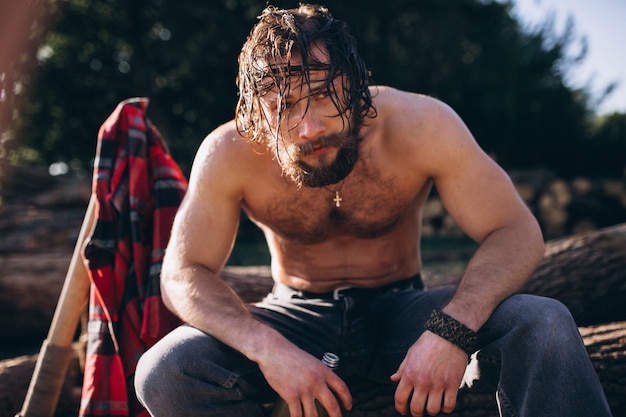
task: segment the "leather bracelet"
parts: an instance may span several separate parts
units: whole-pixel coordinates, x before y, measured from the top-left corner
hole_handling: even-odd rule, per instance
[[[424,325],[424,329],[430,331],[435,334],[452,343],[463,350],[469,355],[473,354],[477,349],[477,333],[455,319],[439,310],[435,309]]]

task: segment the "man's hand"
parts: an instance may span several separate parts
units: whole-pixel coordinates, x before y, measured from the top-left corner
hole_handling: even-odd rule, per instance
[[[345,409],[349,410],[352,405],[352,398],[348,388],[341,378],[325,365],[320,360],[297,348],[293,348],[283,349],[260,363],[260,368],[269,384],[289,406],[290,417],[317,417],[317,412],[315,404],[316,399],[324,408],[330,417],[341,417],[341,412],[337,398],[341,401]]]
[[[396,410],[405,416],[409,410],[413,417],[422,417],[425,411],[430,415],[435,415],[440,412],[451,413],[456,405],[457,395],[468,361],[467,354],[458,347],[430,332],[426,331],[409,350],[404,360],[395,374],[391,376],[392,381],[398,382],[395,397]]]

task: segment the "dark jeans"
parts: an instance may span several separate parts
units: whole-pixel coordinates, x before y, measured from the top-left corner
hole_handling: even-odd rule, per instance
[[[600,382],[591,364],[575,323],[565,306],[551,299],[525,295],[515,295],[504,301],[479,332],[480,350],[475,354],[466,372],[464,384],[468,388],[478,381],[494,388],[501,416],[551,417],[556,416],[611,416]],[[408,349],[423,332],[423,326],[433,309],[442,307],[453,294],[450,288],[425,291],[413,288],[389,291],[374,295],[367,292],[342,295],[334,299],[309,298],[284,286],[277,286],[273,293],[250,308],[254,315],[279,331],[301,348],[320,358],[327,350],[340,355],[340,365],[337,372],[341,377],[366,379],[383,384],[391,384],[390,377],[397,369]],[[166,336],[143,356],[138,365],[135,382],[139,399],[153,416],[265,416],[267,412],[261,405],[276,400],[276,394],[265,381],[257,365],[210,336],[190,326],[182,326]]]

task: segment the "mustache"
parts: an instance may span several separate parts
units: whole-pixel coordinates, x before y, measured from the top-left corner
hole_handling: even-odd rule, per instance
[[[335,134],[321,137],[314,141],[310,141],[299,145],[295,145],[295,149],[298,155],[306,156],[311,155],[316,148],[321,147],[354,147],[354,144],[347,135]]]

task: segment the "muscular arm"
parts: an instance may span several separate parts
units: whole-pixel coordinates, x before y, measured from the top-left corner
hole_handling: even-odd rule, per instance
[[[336,392],[348,408],[351,401],[347,387],[336,375],[315,358],[297,348],[276,331],[253,317],[239,297],[218,275],[230,254],[236,234],[244,190],[246,161],[241,161],[240,139],[233,139],[232,129],[222,127],[203,143],[194,162],[188,191],[176,217],[164,260],[162,274],[162,293],[165,304],[184,321],[232,347],[257,363],[271,386],[289,403],[291,416],[298,417],[303,411],[312,416],[316,398],[328,409],[331,416],[340,416],[339,407],[332,392]],[[308,371],[294,375],[293,369],[304,369]]]
[[[167,306],[186,322],[241,350],[258,350],[247,337],[259,325],[250,315],[245,306],[230,288],[217,274],[225,263],[231,251],[239,221],[239,203],[242,191],[232,176],[218,174],[224,169],[220,160],[224,151],[217,149],[229,140],[209,137],[200,147],[192,170],[189,189],[176,217],[163,263],[162,278],[162,295]],[[240,332],[227,331],[236,327]]]
[[[468,264],[455,294],[449,304],[444,308],[445,312],[476,331],[485,323],[499,303],[520,289],[537,266],[544,252],[544,244],[542,234],[536,220],[518,195],[510,179],[499,166],[479,148],[462,122],[450,109],[444,107],[439,110],[441,119],[437,128],[441,135],[436,153],[433,158],[435,168],[433,177],[435,184],[444,205],[461,229],[479,244],[478,249]]]
[[[539,263],[544,251],[542,235],[536,221],[517,194],[508,176],[480,149],[463,123],[453,111],[441,103],[426,98],[427,104],[421,109],[427,116],[419,127],[425,134],[420,136],[414,158],[422,164],[419,169],[432,178],[444,205],[461,229],[480,245],[468,264],[454,295],[443,311],[475,331],[481,328],[502,301],[519,290]],[[451,412],[455,406],[458,390],[467,362],[467,355],[463,350],[427,330],[409,351],[398,372],[391,377],[399,383],[396,393],[396,406],[401,413],[410,410],[413,416],[422,416],[425,410],[434,415],[440,411]]]

